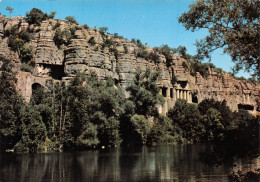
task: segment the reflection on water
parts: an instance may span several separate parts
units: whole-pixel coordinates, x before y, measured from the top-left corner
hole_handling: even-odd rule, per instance
[[[17,154],[0,154],[0,182],[18,181],[25,182],[52,182],[103,181],[190,181],[228,181],[227,174],[233,170],[227,167],[211,167],[201,163],[198,161],[199,153],[204,151],[206,146],[199,144],[191,145],[173,145],[152,147],[126,148],[121,148],[97,151],[90,151],[70,153]],[[237,163],[236,169],[242,169],[246,170],[250,168],[260,167],[260,157],[257,160],[251,161],[242,160]]]

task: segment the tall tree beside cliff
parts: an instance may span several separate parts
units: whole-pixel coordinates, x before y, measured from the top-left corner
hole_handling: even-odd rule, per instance
[[[148,69],[144,72],[143,72],[139,70],[136,72],[135,77],[133,81],[130,86],[128,86],[126,90],[130,92],[130,96],[129,99],[132,103],[134,105],[135,111],[136,114],[143,115],[147,117],[152,116],[158,116],[158,110],[156,106],[157,105],[161,105],[165,102],[164,101],[163,97],[159,94],[160,90],[160,89],[156,84],[156,82],[159,76],[159,73],[153,73]]]
[[[189,6],[189,11],[182,14],[179,18],[179,22],[183,24],[187,30],[195,31],[201,29],[208,29],[210,35],[208,35],[196,43],[198,50],[198,54],[203,58],[210,58],[212,52],[219,48],[224,48],[224,52],[230,55],[236,64],[234,71],[244,69],[249,72],[254,71],[253,76],[255,76],[259,79],[260,72],[259,45],[259,41],[260,33],[259,29],[260,5],[260,0],[198,0]]]
[[[0,69],[1,73],[0,78],[0,129],[0,142],[1,150],[10,149],[8,148],[13,148],[14,146],[19,140],[21,136],[20,135],[19,126],[21,125],[19,115],[20,117],[21,106],[22,108],[23,102],[22,97],[20,96],[16,90],[15,86],[17,81],[16,76],[16,75],[13,71],[13,66],[10,61],[11,60],[6,59],[4,56],[0,55],[0,62],[2,65]]]

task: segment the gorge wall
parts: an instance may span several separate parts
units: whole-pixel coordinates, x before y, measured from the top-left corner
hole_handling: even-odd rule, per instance
[[[140,48],[137,44],[118,36],[103,33],[96,29],[87,29],[80,25],[72,24],[63,20],[52,19],[44,21],[38,26],[27,24],[23,17],[18,17],[8,18],[0,15],[0,55],[3,55],[15,63],[18,73],[17,77],[18,79],[17,88],[28,102],[32,93],[32,87],[35,83],[43,85],[49,80],[53,79],[61,81],[68,81],[78,72],[83,72],[87,74],[95,73],[101,80],[111,76],[120,87],[125,88],[132,81],[134,74],[138,69],[143,70],[149,69],[160,72],[160,76],[157,84],[161,89],[161,93],[164,97],[166,101],[164,106],[159,108],[161,113],[166,113],[169,107],[173,107],[177,99],[185,99],[190,103],[198,103],[207,98],[213,98],[219,101],[227,100],[227,104],[233,111],[241,108],[246,109],[255,115],[259,115],[260,109],[260,83],[250,83],[243,80],[237,80],[230,75],[224,72],[220,74],[213,69],[209,69],[209,75],[206,79],[198,73],[193,77],[188,70],[183,67],[183,64],[186,60],[177,55],[171,55],[171,59],[168,63],[164,55],[158,52],[153,48],[144,46],[145,51],[155,53],[158,57],[156,61],[138,56],[138,52]],[[16,25],[18,25],[19,32],[25,30],[32,34],[32,39],[24,44],[32,49],[33,55],[33,59],[35,66],[31,72],[25,72],[20,69],[22,64],[19,54],[8,46],[8,36],[6,36],[6,32]],[[58,29],[63,32],[70,32],[70,39],[64,44],[56,45],[54,39],[56,33]],[[66,37],[62,38],[66,41]]]

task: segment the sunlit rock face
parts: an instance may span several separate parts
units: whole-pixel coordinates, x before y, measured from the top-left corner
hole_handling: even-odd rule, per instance
[[[166,113],[170,107],[173,107],[177,99],[184,99],[191,103],[198,103],[205,99],[210,98],[220,101],[226,100],[227,104],[233,111],[239,109],[245,109],[256,115],[259,114],[260,108],[260,83],[251,83],[241,80],[237,80],[227,73],[220,74],[209,68],[209,75],[206,79],[198,73],[194,76],[191,76],[189,71],[183,67],[184,59],[176,55],[171,55],[171,59],[166,65],[166,60],[165,56],[157,52],[158,59],[155,61],[149,57],[143,58],[139,54],[140,48],[134,43],[121,37],[108,34],[101,33],[96,29],[85,29],[83,26],[69,23],[63,20],[47,20],[42,22],[40,26],[28,25],[22,17],[18,17],[8,18],[0,15],[0,53],[15,62],[18,73],[18,81],[17,88],[28,102],[32,92],[32,86],[35,82],[45,86],[46,81],[51,79],[67,81],[74,77],[77,72],[82,72],[88,75],[95,74],[99,78],[103,80],[111,76],[119,86],[124,89],[133,79],[134,73],[138,70],[144,70],[149,69],[153,71],[158,71],[160,74],[157,84],[161,89],[161,93],[166,99],[164,106],[158,106],[160,113]],[[20,71],[21,61],[18,53],[13,51],[8,45],[8,37],[4,33],[15,25],[18,25],[20,32],[24,30],[28,31],[32,36],[31,41],[24,43],[27,47],[31,46],[33,51],[33,59],[35,66],[31,72],[32,73]],[[56,45],[54,39],[57,29],[66,32],[70,31],[69,36],[63,38],[65,43],[60,45]],[[152,47],[143,46],[143,48],[148,54],[155,51]],[[173,82],[174,78],[177,78],[177,82]]]

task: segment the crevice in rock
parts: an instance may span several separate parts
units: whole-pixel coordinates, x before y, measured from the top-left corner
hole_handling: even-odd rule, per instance
[[[245,104],[238,104],[238,109],[240,109],[252,111],[254,110],[254,106]]]

